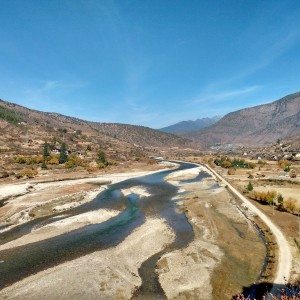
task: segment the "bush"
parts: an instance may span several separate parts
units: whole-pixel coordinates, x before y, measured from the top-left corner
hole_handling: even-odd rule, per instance
[[[260,164],[258,165],[263,166],[267,164],[268,163],[264,160],[258,160],[257,164]]]
[[[21,178],[23,177],[30,178],[34,178],[38,173],[38,171],[34,169],[26,168],[22,170],[18,173],[16,175],[17,178]]]
[[[53,165],[58,165],[59,164],[59,160],[58,156],[53,156],[55,155],[51,156],[50,156],[49,160],[47,162],[48,164]]]
[[[106,167],[108,165],[106,165],[102,163],[98,163],[99,170],[100,169],[102,169]]]
[[[249,182],[247,186],[247,189],[249,192],[253,191],[253,186],[251,182]]]
[[[100,168],[102,168],[102,164],[105,168],[108,164],[105,153],[103,152],[105,151],[99,150],[97,154],[97,162]]]
[[[285,160],[279,160],[278,163],[279,167],[285,171],[287,172],[291,169],[290,168],[291,163],[289,161]]]
[[[277,193],[276,191],[270,191],[264,192],[254,191],[250,196],[251,198],[260,202],[264,204],[274,204],[276,199]]]
[[[236,169],[237,168],[243,168],[254,169],[256,165],[254,163],[245,161],[244,159],[236,158],[235,157],[232,161],[229,157],[224,156],[223,157],[214,159],[214,163],[218,166],[220,166],[223,168],[230,168],[232,167]]]
[[[21,164],[25,164],[30,165],[39,164],[43,162],[43,157],[40,155],[34,155],[32,156],[18,156],[14,158],[15,163]]]
[[[78,157],[75,153],[73,153],[68,157],[68,161],[65,164],[66,168],[73,168],[78,166],[82,166],[83,164],[83,163],[82,159]]]
[[[236,171],[236,169],[234,168],[229,168],[227,174],[230,175],[235,175]]]
[[[285,201],[284,202],[284,208],[288,211],[292,213],[299,213],[300,211],[300,209],[299,204],[297,207],[297,200],[293,198],[289,197],[291,198],[289,198]]]
[[[27,160],[26,157],[22,156],[18,156],[16,157],[15,157],[14,161],[16,162],[14,163],[25,164],[26,164]]]
[[[297,176],[297,174],[295,170],[293,169],[292,169],[289,174],[290,178],[296,178]]]

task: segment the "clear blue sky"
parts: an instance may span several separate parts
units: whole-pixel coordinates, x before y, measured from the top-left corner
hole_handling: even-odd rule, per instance
[[[253,0],[217,1],[183,1],[145,0],[141,1],[41,0],[2,0],[0,12],[0,98],[40,110],[53,111],[95,121],[131,123],[158,128],[178,121],[222,114],[241,108],[271,101],[300,89],[300,1],[257,1]]]

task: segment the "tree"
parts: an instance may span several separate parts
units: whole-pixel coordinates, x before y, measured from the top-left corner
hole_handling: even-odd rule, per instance
[[[247,189],[249,192],[253,191],[253,186],[251,182],[249,182],[247,186]]]
[[[277,198],[278,208],[278,210],[283,210],[284,206],[283,207],[284,199],[283,197],[280,193]]]
[[[65,163],[66,161],[67,163],[68,157],[67,152],[67,148],[65,143],[62,143],[60,151],[59,162],[61,164]]]
[[[44,160],[48,157],[50,156],[50,148],[48,143],[46,142],[45,141],[43,148],[43,156]]]
[[[47,166],[45,160],[43,160],[41,167],[41,168],[46,170],[47,169],[49,168]]]
[[[107,166],[108,162],[107,161],[106,156],[104,152],[105,151],[99,150],[97,154],[97,162],[99,165],[102,164],[106,166]]]

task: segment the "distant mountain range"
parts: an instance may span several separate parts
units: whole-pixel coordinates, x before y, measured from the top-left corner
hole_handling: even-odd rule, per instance
[[[300,138],[300,92],[287,96],[271,103],[261,105],[232,112],[226,115],[216,123],[210,126],[200,130],[187,133],[182,135],[200,143],[204,146],[211,146],[221,144],[236,144],[257,146],[275,143],[277,139]]]
[[[199,130],[207,127],[217,122],[221,117],[222,116],[214,116],[216,117],[209,118],[209,117],[198,119],[194,121],[191,120],[187,121],[182,121],[172,125],[159,129],[161,131],[169,133],[178,134],[182,134],[190,132]]]

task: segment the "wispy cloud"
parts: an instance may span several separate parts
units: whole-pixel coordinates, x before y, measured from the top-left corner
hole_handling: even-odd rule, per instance
[[[207,91],[207,90],[203,92],[190,102],[190,104],[194,104],[205,103],[210,102],[208,103],[214,104],[230,99],[240,96],[252,93],[252,92],[256,91],[261,87],[257,85],[254,86],[243,87],[241,88],[228,90],[218,91]]]

